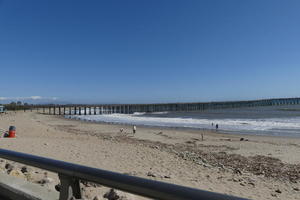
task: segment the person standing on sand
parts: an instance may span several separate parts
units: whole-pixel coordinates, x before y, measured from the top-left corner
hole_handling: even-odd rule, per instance
[[[218,130],[219,126],[220,125],[216,124],[216,130]]]
[[[136,132],[136,126],[134,124],[133,129],[133,134],[137,133]]]

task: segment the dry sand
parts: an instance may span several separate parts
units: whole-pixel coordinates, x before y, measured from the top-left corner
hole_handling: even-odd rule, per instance
[[[232,135],[206,131],[185,129],[138,127],[136,135],[132,134],[131,126],[110,124],[103,124],[64,119],[63,117],[38,114],[33,112],[12,112],[0,116],[0,129],[7,129],[11,125],[17,126],[17,139],[0,139],[1,148],[52,158],[132,175],[162,181],[183,185],[200,189],[253,199],[300,199],[300,139],[277,137],[246,136]],[[84,189],[88,199],[92,199],[96,195],[102,196],[109,189],[104,187],[88,187]],[[42,178],[43,171],[31,176],[30,181],[35,182]],[[54,179],[53,187],[58,181],[57,176],[50,172],[48,176]],[[141,197],[126,194],[127,199],[141,199]],[[30,169],[38,172],[36,168]],[[122,127],[124,132],[120,133]],[[243,137],[244,141],[239,140]],[[202,134],[204,139],[202,142]]]

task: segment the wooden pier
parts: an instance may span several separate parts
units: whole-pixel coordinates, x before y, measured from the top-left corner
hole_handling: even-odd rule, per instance
[[[283,98],[279,99],[269,99],[246,101],[237,101],[217,102],[183,103],[177,103],[155,104],[110,104],[88,105],[84,105],[80,104],[76,105],[40,105],[35,107],[40,113],[54,115],[97,115],[118,113],[127,114],[131,114],[135,112],[186,112],[201,111],[213,109],[239,108],[246,107],[268,106],[291,105],[296,105],[300,104],[300,98]]]

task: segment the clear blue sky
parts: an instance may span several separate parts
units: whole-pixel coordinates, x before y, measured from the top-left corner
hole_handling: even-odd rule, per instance
[[[300,1],[256,0],[243,1],[239,0],[209,0],[205,1],[195,0],[132,0],[78,1],[2,0],[0,4],[0,66],[1,70],[0,87],[0,97],[28,97],[32,96],[57,97],[62,101],[94,103],[123,103],[198,101],[252,99],[275,97],[291,97],[300,96]]]

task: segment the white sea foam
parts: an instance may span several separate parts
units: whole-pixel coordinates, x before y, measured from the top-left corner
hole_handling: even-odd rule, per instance
[[[144,115],[146,113],[144,112],[134,112],[133,115]]]
[[[158,114],[166,114],[169,112],[152,112],[151,114],[157,115]],[[144,112],[134,112],[133,115],[143,115],[147,113]]]
[[[223,130],[232,131],[263,131],[286,130],[292,131],[295,130],[300,130],[300,117],[288,118],[280,118],[258,119],[204,119],[182,118],[153,117],[144,116],[140,113],[136,113],[131,115],[125,114],[96,115],[78,116],[67,116],[69,117],[83,120],[104,122],[141,125],[152,126],[177,127],[197,128],[212,129],[212,123],[219,125],[219,129]]]

